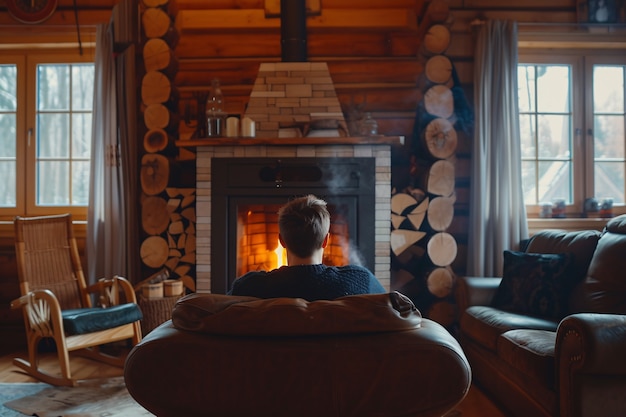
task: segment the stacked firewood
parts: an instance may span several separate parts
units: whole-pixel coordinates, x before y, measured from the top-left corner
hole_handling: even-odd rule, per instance
[[[446,326],[451,326],[455,320],[456,312],[453,296],[455,277],[452,265],[457,255],[457,243],[453,235],[447,232],[454,218],[455,190],[455,154],[457,143],[455,100],[453,89],[455,84],[453,63],[445,54],[450,42],[450,33],[447,23],[450,17],[449,9],[445,1],[432,0],[428,5],[420,25],[423,36],[418,58],[424,62],[424,71],[420,79],[420,87],[423,95],[416,112],[410,167],[411,185],[403,190],[395,190],[391,202],[392,229],[391,233],[392,261],[392,287],[413,299],[422,314]]]
[[[178,38],[172,17],[168,11],[168,0],[142,0],[141,13],[143,74],[141,84],[141,104],[144,130],[140,177],[141,187],[141,223],[143,235],[140,253],[146,277],[166,267],[172,279],[183,278],[187,283],[194,274],[196,245],[195,187],[184,187],[179,174],[181,170],[176,161],[176,148],[174,143],[177,138],[179,121],[177,117],[178,97],[174,81],[179,66],[174,51]]]

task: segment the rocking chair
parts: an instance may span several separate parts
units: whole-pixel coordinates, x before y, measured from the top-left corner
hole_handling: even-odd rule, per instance
[[[124,278],[102,279],[87,288],[82,268],[70,214],[26,218],[18,217],[14,219],[18,273],[22,296],[11,303],[11,308],[22,308],[23,312],[27,339],[28,359],[14,358],[13,364],[41,381],[57,386],[74,386],[78,384],[71,374],[69,356],[70,352],[116,366],[124,367],[125,355],[113,356],[102,351],[99,346],[128,339],[135,345],[142,340],[140,321],[142,317],[132,285]],[[47,338],[53,339],[57,350],[61,376],[46,372],[39,367],[39,349],[40,341]]]

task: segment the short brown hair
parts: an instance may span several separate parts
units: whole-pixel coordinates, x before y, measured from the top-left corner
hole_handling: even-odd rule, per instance
[[[329,231],[330,227],[330,214],[327,208],[327,203],[314,195],[310,194],[305,196],[293,199],[279,209],[278,216],[279,231],[286,247],[296,255],[300,257],[308,257],[316,250],[322,247],[323,242]]]

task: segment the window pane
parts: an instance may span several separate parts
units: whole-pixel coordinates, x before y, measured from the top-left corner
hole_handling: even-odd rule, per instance
[[[12,65],[0,65],[0,173],[0,207],[16,207],[17,202],[16,185],[17,180],[16,163],[16,139],[17,135],[16,126],[17,92],[16,88],[17,84],[17,66]]]
[[[56,65],[39,65],[40,84],[37,123],[38,140],[37,161],[38,194],[36,200],[38,205],[47,206],[57,206],[70,205],[87,206],[89,197],[89,163],[91,147],[91,129],[93,98],[93,86],[94,68],[93,64],[54,64]],[[60,99],[54,99],[48,96],[54,91]]]
[[[595,65],[593,68],[593,87],[594,91],[593,100],[595,113],[624,113],[624,67],[616,66],[605,66]]]
[[[17,80],[17,69],[15,65],[0,65],[0,111],[15,111],[17,106],[16,90]]]
[[[559,161],[546,161],[544,162],[539,162],[538,201],[543,202],[553,202],[558,199],[564,199],[567,204],[571,204],[572,198],[571,170],[570,163]]]
[[[593,65],[593,106],[594,140],[594,197],[600,200],[612,197],[614,204],[620,205],[624,204],[626,156],[626,136],[625,127],[626,119],[624,99],[625,98],[624,89],[625,66]]]
[[[536,117],[529,115],[520,115],[520,133],[522,158],[536,158],[536,148],[535,123]]]
[[[570,204],[573,200],[572,175],[573,171],[572,138],[572,122],[571,67],[567,65],[539,65],[521,64],[518,68],[518,96],[520,112],[520,125],[522,160],[522,181],[526,204],[536,204],[563,199]]]
[[[535,109],[535,79],[536,81],[535,72],[535,65],[518,65],[518,86],[519,108],[519,112],[533,112]]]
[[[15,207],[17,203],[16,198],[16,165],[15,161],[0,159],[0,178],[5,179],[0,182],[0,207]]]
[[[0,159],[9,158],[16,158],[16,118],[15,113],[4,114],[0,113],[0,134]]]
[[[569,116],[547,115],[538,117],[538,154],[539,158],[569,158],[570,154],[570,128],[569,124],[571,119]]]
[[[91,113],[80,113],[72,115],[72,154],[74,158],[90,158],[91,145],[92,117]]]
[[[42,158],[55,157],[57,158],[70,156],[70,150],[69,119],[68,114],[59,113],[49,114],[40,114],[38,116],[38,128],[37,157]]]
[[[72,163],[72,205],[87,206],[89,198],[89,173],[90,167],[88,161],[82,161]]]
[[[70,205],[69,190],[69,163],[57,161],[44,161],[38,163],[38,181],[37,204],[48,206],[66,206]]]
[[[596,162],[594,165],[594,177],[595,195],[598,200],[609,198],[613,199],[614,204],[624,204],[625,200],[624,195],[625,184],[624,177],[624,163],[620,162]]]
[[[542,65],[537,67],[537,108],[540,113],[546,112],[555,113],[569,113],[571,108],[570,103],[571,99],[570,86],[570,70],[569,66],[559,65]]]
[[[527,161],[522,161],[522,179],[523,189],[525,204],[536,204],[539,202],[537,198],[536,177],[536,172],[535,163]]]
[[[625,135],[624,128],[625,119],[624,116],[596,116],[594,124],[595,135],[594,138],[594,153],[596,159],[607,158],[617,158],[624,159],[625,155],[624,149],[625,145],[624,140]]]
[[[93,105],[93,93],[94,71],[94,66],[91,64],[87,64],[83,65],[72,65],[72,110],[76,111],[83,110],[91,110]]]
[[[53,65],[38,65],[38,80],[37,91],[38,103],[37,108],[42,111],[51,110],[68,110],[70,101],[70,74],[68,65],[57,64]]]

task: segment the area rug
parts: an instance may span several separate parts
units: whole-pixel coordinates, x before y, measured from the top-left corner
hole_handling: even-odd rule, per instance
[[[0,384],[0,399],[3,405],[0,409],[0,417],[20,417],[24,416],[53,417],[145,417],[154,415],[143,408],[131,397],[126,388],[122,377],[104,379],[81,382],[77,387],[55,387],[44,383]]]

